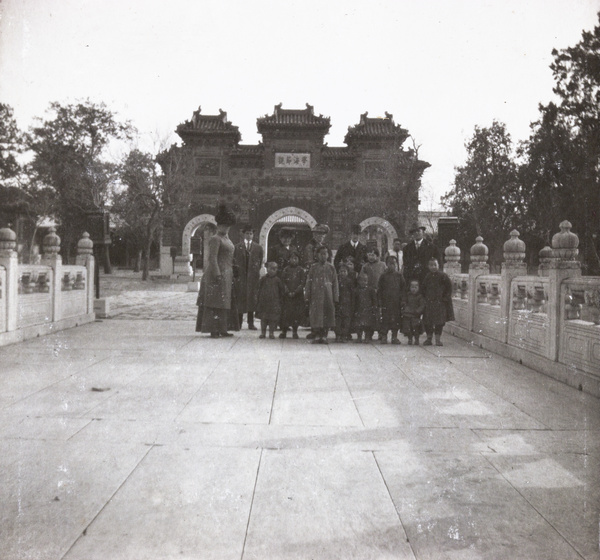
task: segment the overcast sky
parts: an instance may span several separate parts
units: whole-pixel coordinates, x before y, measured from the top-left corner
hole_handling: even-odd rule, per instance
[[[34,116],[42,116],[51,101],[69,102],[85,98],[106,103],[124,119],[130,119],[144,135],[178,140],[172,130],[201,105],[203,114],[216,114],[221,107],[240,129],[243,143],[257,143],[256,118],[270,112],[281,101],[284,108],[303,108],[308,101],[318,113],[331,117],[332,128],[326,139],[330,146],[342,145],[347,127],[357,123],[361,113],[382,117],[387,110],[421,145],[419,156],[432,164],[423,177],[423,206],[430,206],[428,191],[438,198],[451,188],[455,166],[465,162],[464,143],[476,125],[489,126],[494,118],[506,122],[514,140],[527,138],[530,122],[537,118],[537,104],[552,99],[551,50],[577,44],[583,29],[591,30],[597,22],[600,0],[438,0],[257,1],[253,0],[0,0],[0,101],[12,105],[21,128],[29,127]]]

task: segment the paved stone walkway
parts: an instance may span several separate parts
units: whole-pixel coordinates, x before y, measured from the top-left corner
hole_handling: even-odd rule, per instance
[[[314,347],[305,340],[258,340],[255,332],[243,331],[233,338],[213,340],[193,333],[194,294],[177,293],[157,298],[130,296],[117,317],[0,349],[0,556],[1,560],[214,559],[544,559],[599,559],[600,481],[600,401],[521,366],[447,336],[444,348],[345,344]],[[156,320],[160,314],[186,315],[184,320]]]

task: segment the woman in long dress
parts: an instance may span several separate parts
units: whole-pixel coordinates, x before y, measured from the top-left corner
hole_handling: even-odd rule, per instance
[[[232,305],[233,266],[234,245],[228,237],[229,228],[235,224],[235,215],[222,204],[216,216],[217,228],[216,234],[211,237],[208,243],[208,264],[203,276],[198,301],[198,316],[196,331],[210,334],[212,338],[234,336],[227,332],[229,315]]]

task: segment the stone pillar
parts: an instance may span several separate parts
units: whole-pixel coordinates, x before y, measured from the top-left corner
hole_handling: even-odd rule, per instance
[[[504,243],[504,260],[501,271],[501,295],[500,299],[501,311],[501,318],[503,325],[503,342],[508,343],[509,324],[509,320],[512,302],[511,284],[513,279],[519,276],[525,276],[527,273],[527,267],[524,261],[526,254],[526,245],[519,237],[520,233],[516,230],[512,230],[510,234],[512,238]]]
[[[52,321],[55,322],[62,320],[62,259],[59,253],[60,249],[60,238],[56,233],[55,227],[51,227],[48,234],[44,237],[43,244],[43,254],[41,264],[52,268],[52,302],[53,312]]]
[[[18,271],[18,261],[16,249],[16,233],[9,228],[2,228],[0,231],[0,265],[6,269],[6,286],[3,287],[4,292],[6,316],[6,331],[15,331],[17,328],[18,306],[18,284],[19,280]],[[1,316],[0,320],[4,320]]]
[[[469,291],[468,298],[469,310],[467,327],[469,331],[473,331],[474,319],[474,314],[476,311],[478,290],[477,289],[477,277],[489,274],[489,269],[488,260],[489,250],[487,246],[483,244],[483,237],[477,236],[475,245],[471,246],[470,253],[469,280]]]
[[[456,246],[456,240],[452,239],[449,242],[449,246],[445,248],[444,255],[445,256],[444,261],[443,270],[447,275],[452,276],[461,273],[461,266],[460,261],[461,253],[460,248]]]
[[[77,245],[77,250],[76,263],[77,265],[86,267],[86,284],[85,288],[86,292],[86,313],[89,314],[94,311],[94,273],[95,261],[93,255],[93,243],[88,232],[84,232]]]
[[[565,220],[559,226],[561,231],[552,237],[552,257],[548,259],[547,268],[547,275],[549,279],[547,310],[548,314],[550,335],[549,340],[549,355],[554,361],[558,360],[560,328],[565,310],[565,303],[561,297],[562,282],[569,277],[581,277],[581,265],[577,258],[579,241],[578,236],[570,231],[573,224]]]

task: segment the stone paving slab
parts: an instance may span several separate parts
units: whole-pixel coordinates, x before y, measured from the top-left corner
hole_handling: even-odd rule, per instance
[[[128,309],[133,317],[104,320],[0,350],[0,559],[70,559],[338,558],[599,559],[600,481],[600,401],[542,375],[447,335],[443,349],[372,344],[312,345],[307,340],[258,340],[257,333],[245,330],[228,339],[213,339],[194,333],[195,295],[177,292],[167,298],[143,299]],[[182,320],[151,319],[161,313],[190,314]]]

